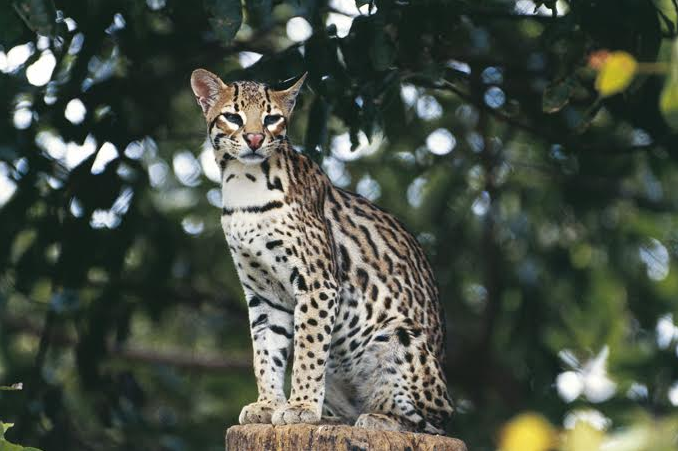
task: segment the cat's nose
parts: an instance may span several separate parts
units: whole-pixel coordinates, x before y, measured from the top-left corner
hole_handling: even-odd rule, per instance
[[[244,133],[244,139],[252,151],[256,151],[259,147],[260,148],[265,138],[264,134],[260,133]]]

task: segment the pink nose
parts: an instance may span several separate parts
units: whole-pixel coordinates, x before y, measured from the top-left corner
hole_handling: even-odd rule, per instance
[[[265,137],[263,133],[245,133],[244,138],[251,150],[257,150],[261,145]]]

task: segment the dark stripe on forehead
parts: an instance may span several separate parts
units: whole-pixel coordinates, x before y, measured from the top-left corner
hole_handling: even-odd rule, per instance
[[[269,93],[270,89],[268,86],[264,86],[264,91],[267,103],[266,106],[266,112],[269,113],[271,112],[271,104],[270,106],[271,101]]]
[[[239,95],[239,87],[238,83],[234,83],[234,93],[233,102],[235,111],[237,112],[239,111],[239,107],[237,103],[237,102]]]

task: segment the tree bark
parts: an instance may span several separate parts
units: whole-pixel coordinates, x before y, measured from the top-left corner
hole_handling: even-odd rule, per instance
[[[464,442],[458,439],[436,435],[404,432],[376,431],[341,425],[310,425],[306,424],[278,426],[259,424],[233,426],[226,431],[226,451],[362,451],[467,451]]]

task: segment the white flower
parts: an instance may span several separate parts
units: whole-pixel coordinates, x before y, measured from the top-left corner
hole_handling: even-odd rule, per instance
[[[607,375],[606,365],[609,354],[609,348],[606,344],[602,349],[598,355],[588,361],[582,366],[570,351],[561,351],[560,356],[567,364],[573,367],[573,370],[567,371],[559,374],[556,380],[556,386],[559,394],[563,400],[570,403],[583,394],[590,402],[597,403],[602,402],[613,396],[616,390],[616,385]]]

